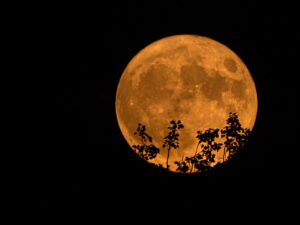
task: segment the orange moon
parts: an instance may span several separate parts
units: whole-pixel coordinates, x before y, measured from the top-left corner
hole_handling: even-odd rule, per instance
[[[194,35],[176,35],[161,39],[149,45],[136,54],[126,67],[120,79],[117,90],[115,106],[118,123],[124,137],[130,146],[141,142],[134,134],[139,123],[146,125],[147,131],[153,138],[153,143],[160,148],[160,152],[155,159],[147,161],[151,163],[166,165],[167,150],[161,147],[165,137],[168,133],[168,125],[171,120],[181,120],[185,127],[179,131],[180,135],[179,140],[180,144],[179,149],[170,151],[170,171],[176,171],[175,161],[179,161],[188,156],[193,156],[197,143],[196,135],[198,130],[204,131],[209,128],[217,128],[222,129],[226,124],[229,112],[236,112],[243,127],[252,129],[255,123],[258,106],[255,84],[246,66],[238,56],[226,46],[210,38]],[[222,152],[216,156],[216,162],[222,162]]]

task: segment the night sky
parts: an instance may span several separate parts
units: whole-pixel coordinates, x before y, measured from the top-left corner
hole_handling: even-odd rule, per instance
[[[35,147],[32,156],[33,189],[37,197],[36,206],[42,212],[95,212],[103,214],[128,210],[142,212],[151,217],[154,212],[165,210],[167,203],[170,212],[174,210],[206,209],[222,202],[234,202],[237,208],[253,203],[257,206],[252,214],[257,215],[263,212],[263,206],[279,204],[278,200],[293,201],[295,196],[291,194],[298,176],[295,174],[296,164],[292,163],[298,150],[295,144],[298,138],[297,126],[299,113],[297,95],[298,58],[299,25],[295,6],[276,3],[261,5],[260,1],[240,1],[244,3],[203,3],[199,1],[175,3],[127,3],[122,1],[111,4],[54,6],[38,13],[43,19],[36,19],[37,35],[34,41],[37,47],[38,55],[35,68],[39,75],[35,81],[38,88],[36,104],[38,109],[34,114],[37,122]],[[137,52],[155,40],[175,34],[196,34],[209,37],[223,43],[235,52],[247,66],[255,82],[258,96],[258,111],[256,123],[248,148],[237,161],[221,172],[198,176],[178,176],[162,172],[148,165],[134,155],[121,133],[118,126],[115,111],[115,95],[119,79],[127,64]]]

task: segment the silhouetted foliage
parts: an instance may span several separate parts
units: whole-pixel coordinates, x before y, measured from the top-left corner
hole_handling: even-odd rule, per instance
[[[197,130],[197,136],[198,142],[195,153],[193,157],[187,157],[183,160],[179,162],[177,160],[175,163],[177,166],[177,171],[185,173],[189,171],[194,173],[194,167],[197,172],[203,172],[209,170],[215,162],[215,153],[219,151],[222,147],[223,143],[218,143],[214,140],[219,137],[219,129],[211,129],[211,128],[203,132]],[[250,129],[242,127],[240,122],[236,113],[231,112],[227,120],[227,124],[221,131],[221,138],[225,138],[224,147],[223,162],[233,157],[245,144],[249,140],[250,134]],[[198,154],[198,148],[201,143],[201,150]]]
[[[250,129],[242,127],[237,114],[230,112],[227,121],[227,125],[222,129],[214,129],[210,128],[204,131],[197,131],[197,135],[198,143],[194,155],[190,157],[188,156],[180,161],[175,161],[175,165],[177,165],[176,171],[184,173],[201,172],[207,171],[217,164],[215,159],[216,155],[220,150],[224,144],[223,162],[232,158],[245,144],[249,140],[250,134]],[[150,160],[155,158],[160,153],[160,149],[152,144],[152,137],[146,133],[146,126],[138,123],[138,127],[134,135],[139,135],[141,139],[141,145],[132,145],[133,149],[143,158],[146,160]],[[169,158],[171,149],[177,149],[179,146],[179,130],[185,127],[180,120],[176,121],[172,120],[168,128],[169,132],[167,136],[164,139],[163,148],[167,148],[167,153],[166,168],[169,169]],[[220,136],[224,140],[223,144],[216,141]],[[163,167],[162,164],[155,164],[159,167]],[[198,150],[200,146],[200,152]]]
[[[201,143],[202,152],[197,153],[197,151],[192,161],[191,162],[197,171],[202,172],[207,170],[211,168],[211,164],[215,162],[215,152],[218,152],[221,148],[222,144],[215,141],[215,139],[219,137],[219,129],[209,129],[204,132],[198,131],[197,132],[198,135],[196,137],[198,140],[198,147]],[[193,172],[192,169],[191,172]]]
[[[223,161],[224,161],[233,157],[240,148],[242,148],[249,139],[250,135],[250,129],[242,127],[237,114],[235,113],[230,112],[229,114],[229,118],[227,120],[227,124],[221,131],[221,137],[226,139],[225,140],[224,145],[225,145],[223,157]],[[226,157],[227,154],[227,159]]]
[[[133,145],[132,147],[140,156],[146,160],[154,159],[160,151],[156,146],[152,144],[152,138],[149,134],[146,133],[146,129],[145,125],[139,124],[138,125],[136,132],[134,132],[134,135],[136,135],[140,136],[141,140],[141,145]],[[147,144],[149,141],[151,144]]]
[[[185,161],[180,162],[176,162],[174,163],[178,166],[177,171],[184,172],[184,173],[188,171],[193,172],[194,168],[199,172],[202,172],[207,170],[211,168],[211,164],[215,162],[215,152],[219,151],[221,148],[222,144],[215,141],[215,139],[219,137],[219,129],[209,129],[204,132],[198,131],[197,132],[197,136],[198,142],[195,153],[193,157],[187,157],[186,156]],[[198,154],[198,148],[201,143],[201,149],[202,149]]]
[[[189,170],[188,162],[186,161],[182,161],[178,162],[180,161],[175,161],[175,163],[177,166],[176,172],[177,171],[185,173]]]
[[[167,170],[169,167],[169,163],[168,165],[169,159],[169,155],[170,151],[172,148],[175,149],[179,147],[179,135],[178,130],[184,128],[184,126],[180,120],[176,121],[172,120],[173,121],[170,121],[171,126],[168,127],[168,128],[170,131],[168,135],[164,138],[164,142],[163,147],[164,149],[166,147],[168,152],[167,155],[167,159],[166,164]]]

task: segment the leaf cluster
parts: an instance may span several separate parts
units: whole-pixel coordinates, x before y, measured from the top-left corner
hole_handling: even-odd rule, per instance
[[[150,160],[156,158],[157,154],[159,154],[160,150],[161,149],[157,148],[153,143],[152,145],[152,138],[146,131],[146,126],[141,124],[138,124],[138,126],[136,132],[134,132],[134,135],[138,135],[139,136],[141,140],[141,144],[139,145],[133,145],[132,147],[134,151],[138,153],[139,156],[146,160]]]

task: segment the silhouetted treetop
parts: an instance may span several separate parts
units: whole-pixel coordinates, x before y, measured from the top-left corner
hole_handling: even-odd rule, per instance
[[[146,126],[141,124],[138,124],[138,126],[136,132],[134,132],[134,135],[138,135],[140,137],[141,141],[141,145],[134,145],[132,146],[133,150],[137,152],[140,156],[146,160],[154,159],[160,151],[160,149],[156,147],[156,146],[152,144],[152,138],[146,131]],[[149,142],[150,144],[147,143]]]
[[[168,127],[168,128],[170,131],[168,135],[164,138],[164,142],[163,146],[164,148],[167,147],[173,148],[175,149],[179,147],[179,133],[176,131],[185,127],[184,126],[179,119],[176,123],[173,119],[172,121],[170,121],[171,126]]]
[[[149,142],[152,142],[152,137],[146,133],[146,126],[139,123],[137,129],[135,133],[134,131],[134,135],[138,135],[137,134],[141,137],[142,143],[145,143],[147,140],[147,138]]]
[[[176,171],[184,173],[201,172],[208,171],[216,165],[220,163],[216,161],[216,154],[222,149],[220,157],[223,153],[223,162],[230,159],[240,150],[241,150],[249,139],[251,131],[247,128],[243,128],[239,120],[237,113],[230,112],[224,128],[222,129],[214,129],[210,128],[204,131],[197,131],[196,137],[198,141],[194,155],[183,157],[181,161],[176,161],[174,162],[177,167]],[[154,159],[160,152],[159,148],[152,144],[152,138],[146,131],[146,125],[138,124],[137,130],[133,134],[139,136],[141,141],[141,145],[133,145],[132,147],[140,156],[146,160]],[[169,166],[170,149],[179,149],[179,130],[184,128],[183,124],[179,119],[178,121],[172,120],[168,127],[169,133],[164,139],[162,147],[167,149],[166,169],[169,169],[170,165]],[[159,167],[162,167],[162,164],[155,164]]]
[[[185,161],[180,162],[176,162],[174,163],[178,165],[177,171],[183,172],[187,172],[189,170],[190,172],[194,172],[194,168],[197,172],[202,172],[207,170],[211,168],[211,164],[215,162],[215,152],[218,152],[221,148],[222,144],[215,141],[215,139],[219,137],[219,129],[211,129],[211,128],[203,132],[199,131],[197,131],[197,136],[198,142],[194,156],[185,158]],[[201,150],[202,151],[198,152],[198,148],[200,144],[201,146]],[[189,165],[187,170],[186,166],[184,165]]]
[[[229,114],[229,118],[227,120],[227,124],[221,131],[221,137],[226,139],[225,140],[224,145],[225,145],[223,157],[223,161],[224,161],[233,157],[239,149],[241,149],[249,139],[251,131],[247,128],[243,128],[238,118],[238,114],[230,112]]]
[[[168,128],[170,131],[166,137],[164,139],[163,148],[167,148],[167,156],[166,167],[169,168],[169,163],[168,165],[169,157],[169,153],[172,148],[177,149],[179,146],[179,134],[178,130],[179,130],[185,127],[184,126],[180,120],[176,121],[175,122],[174,120],[170,121],[170,125],[171,124]]]

